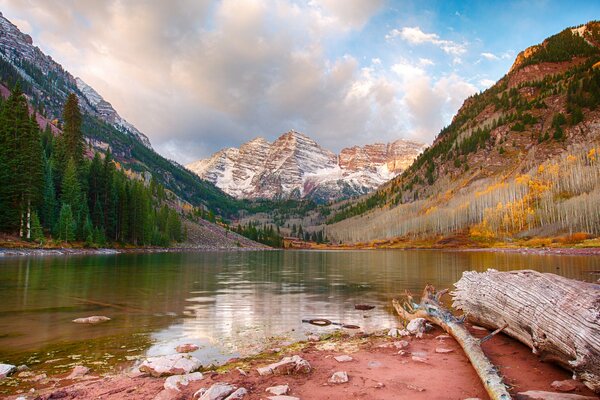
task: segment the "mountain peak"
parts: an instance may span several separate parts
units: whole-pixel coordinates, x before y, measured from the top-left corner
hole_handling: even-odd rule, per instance
[[[256,138],[240,146],[239,151],[219,151],[208,158],[191,163],[186,167],[204,179],[208,180],[226,192],[238,198],[268,198],[272,199],[309,197],[317,200],[326,201],[367,193],[403,171],[423,149],[424,145],[408,141],[398,140],[392,143],[382,143],[343,149],[339,156],[321,146],[307,135],[293,130],[280,135],[272,144],[261,138]]]

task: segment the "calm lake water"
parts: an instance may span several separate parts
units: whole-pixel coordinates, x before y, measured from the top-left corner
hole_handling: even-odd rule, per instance
[[[305,336],[308,332],[321,333],[334,328],[319,328],[300,322],[304,318],[325,318],[338,322],[358,325],[366,331],[395,326],[398,322],[391,309],[391,299],[408,289],[418,294],[427,282],[441,288],[451,287],[465,270],[505,270],[526,268],[555,273],[580,280],[595,281],[592,271],[600,271],[600,257],[507,254],[502,253],[437,251],[381,251],[287,251],[143,254],[0,258],[0,361],[62,371],[77,363],[93,366],[100,370],[147,355],[170,354],[178,343],[197,343],[201,348],[193,354],[207,365]],[[83,325],[72,323],[73,318],[104,314],[113,320],[99,325]],[[354,310],[354,303],[375,304],[375,309],[367,312]]]

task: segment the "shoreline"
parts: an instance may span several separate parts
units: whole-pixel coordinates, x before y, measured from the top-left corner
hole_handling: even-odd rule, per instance
[[[357,333],[352,335],[344,330],[310,340],[293,343],[283,348],[276,348],[242,359],[233,359],[221,366],[200,368],[202,379],[178,387],[179,391],[165,388],[166,377],[153,377],[131,367],[118,373],[95,376],[93,370],[76,377],[49,377],[36,382],[15,376],[15,390],[7,399],[44,399],[55,398],[78,399],[94,398],[103,399],[158,399],[167,400],[190,399],[201,388],[208,388],[216,384],[227,384],[245,388],[248,392],[244,400],[264,399],[271,395],[264,390],[277,385],[289,385],[289,395],[301,399],[335,399],[356,397],[366,399],[444,399],[488,398],[483,385],[457,342],[436,326],[421,339],[413,336],[394,338],[383,332],[372,334]],[[542,362],[525,346],[502,333],[483,344],[484,351],[501,372],[513,395],[529,390],[540,390],[556,392],[551,382],[569,380],[571,373],[552,364]],[[291,356],[299,356],[311,365],[310,373],[261,376],[257,369]],[[349,382],[337,384],[329,382],[329,378],[337,371],[347,372]],[[575,393],[586,396],[595,396],[592,391],[575,382]],[[470,326],[472,335],[480,338],[488,334],[486,329]],[[333,358],[346,354],[346,363]]]
[[[206,246],[192,246],[194,247],[143,248],[73,248],[69,247],[61,248],[0,247],[0,257],[54,256],[85,255],[145,254],[162,253],[207,252],[233,252],[256,251],[294,250],[313,251],[346,251],[399,250],[403,251],[412,250],[430,250],[464,252],[482,252],[516,254],[545,255],[590,256],[600,256],[600,247],[543,247],[539,248],[525,247],[407,247],[399,248],[377,247],[344,247],[338,246],[303,248],[288,248],[284,249],[265,247],[228,247]]]

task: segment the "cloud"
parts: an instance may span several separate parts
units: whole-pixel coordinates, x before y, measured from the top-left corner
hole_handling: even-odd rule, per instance
[[[488,79],[481,79],[479,82],[480,86],[482,89],[486,89],[492,86],[496,83],[494,80]]]
[[[499,57],[492,53],[488,52],[485,52],[481,53],[481,56],[486,59],[491,61],[495,61],[500,59]]]
[[[418,45],[426,43],[432,44],[438,47],[447,54],[457,57],[463,55],[467,51],[465,43],[459,43],[449,40],[441,39],[437,33],[426,33],[422,31],[420,27],[416,26],[417,27],[405,27],[400,30],[396,29],[391,30],[386,36],[387,41],[396,37],[400,37],[412,45]]]
[[[154,147],[169,158],[185,163],[207,156],[223,147],[237,146],[258,135],[270,140],[292,128],[304,132],[335,152],[345,146],[395,140],[402,137],[431,140],[473,88],[457,75],[434,78],[427,74],[435,63],[428,57],[394,60],[389,66],[384,55],[369,53],[360,57],[330,50],[368,24],[381,8],[383,1],[357,0],[353,2],[326,0],[299,2],[292,0],[201,1],[187,0],[172,2],[55,0],[32,2],[25,0],[0,0],[0,6],[5,16],[29,22],[34,42],[75,75],[81,77],[113,104],[120,114],[149,136]],[[462,54],[461,45],[428,33],[412,31],[412,40],[434,44],[448,54]]]

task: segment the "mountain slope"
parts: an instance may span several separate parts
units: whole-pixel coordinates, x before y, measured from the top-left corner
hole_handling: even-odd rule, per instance
[[[221,214],[228,215],[238,206],[235,200],[210,183],[202,180],[180,165],[164,158],[153,150],[147,137],[119,115],[115,109],[92,88],[80,79],[74,77],[60,65],[34,45],[30,36],[23,33],[0,13],[0,82],[10,89],[18,81],[33,107],[47,120],[53,121],[52,131],[59,130],[62,108],[68,94],[75,93],[84,114],[83,126],[85,135],[90,145],[99,151],[105,151],[109,146],[115,158],[121,165],[135,173],[145,176],[149,173],[153,175],[168,189],[175,193],[178,197],[195,205],[202,205]]]
[[[491,88],[466,100],[450,125],[441,131],[432,145],[422,153],[404,173],[373,194],[359,201],[332,207],[336,214],[331,217],[327,235],[337,241],[354,242],[408,236],[426,236],[464,232],[476,238],[552,235],[582,231],[591,234],[600,234],[600,168],[596,160],[600,134],[600,23],[594,21],[585,25],[567,29],[520,53],[510,71]]]
[[[306,135],[293,131],[282,135],[271,144],[262,138],[257,138],[237,148],[230,148],[219,151],[210,157],[187,165],[189,169],[211,182],[234,197],[254,199],[263,198],[267,199],[308,198],[320,201],[328,201],[368,193],[395,176],[408,166],[422,150],[424,146],[418,143],[400,140],[387,144],[377,144],[343,149],[339,156],[323,148]]]

